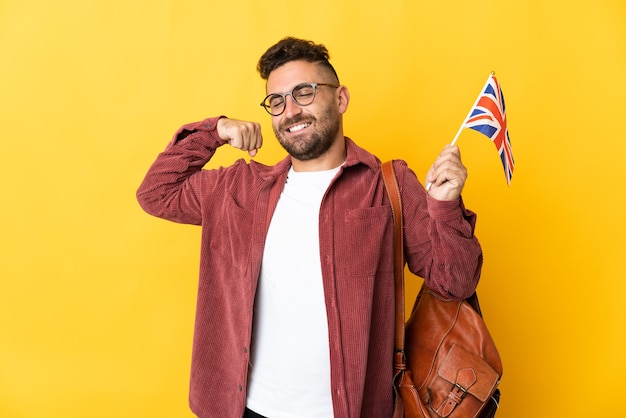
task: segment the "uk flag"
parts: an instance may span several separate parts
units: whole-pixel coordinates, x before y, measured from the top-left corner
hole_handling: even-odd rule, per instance
[[[478,98],[463,126],[465,128],[470,128],[482,133],[491,139],[494,143],[499,153],[504,168],[507,184],[510,185],[511,180],[514,168],[514,160],[507,125],[504,98],[499,84],[492,72],[488,79],[484,89]]]

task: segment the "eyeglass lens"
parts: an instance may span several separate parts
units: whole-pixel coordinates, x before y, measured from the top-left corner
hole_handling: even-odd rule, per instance
[[[284,110],[286,103],[286,96],[290,95],[293,99],[295,103],[301,106],[305,106],[311,104],[315,98],[316,88],[314,84],[303,83],[296,86],[291,90],[293,91],[283,94],[273,94],[268,97],[265,102],[266,108],[268,108],[273,115],[280,114]]]

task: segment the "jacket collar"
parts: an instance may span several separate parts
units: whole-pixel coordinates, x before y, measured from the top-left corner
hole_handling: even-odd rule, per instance
[[[346,142],[346,160],[344,164],[344,168],[355,166],[362,164],[367,166],[374,171],[379,170],[380,162],[377,157],[357,145],[354,141],[347,137],[344,137]],[[269,169],[265,173],[263,177],[267,180],[273,180],[286,175],[291,166],[291,157],[287,156]]]
[[[345,164],[345,167],[349,167],[358,165],[363,164],[367,166],[374,171],[379,170],[380,162],[378,158],[374,155],[362,148],[357,145],[354,141],[347,137],[345,137],[346,143],[347,156]]]

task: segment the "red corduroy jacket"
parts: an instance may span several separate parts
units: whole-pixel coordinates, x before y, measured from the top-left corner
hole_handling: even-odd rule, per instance
[[[241,418],[245,405],[253,306],[268,225],[286,179],[291,159],[287,157],[273,167],[241,159],[228,168],[202,170],[223,142],[216,133],[217,117],[181,127],[150,168],[137,193],[138,200],[146,212],[168,220],[202,226],[200,274],[191,368],[190,408],[200,418]],[[380,171],[380,161],[346,137],[347,159],[329,187],[320,207],[319,224],[321,262],[328,321],[334,417],[339,418],[378,418],[392,416],[392,366],[394,325],[393,222]],[[474,235],[475,215],[464,208],[461,200],[441,202],[430,197],[404,161],[394,161],[402,196],[405,228],[405,255],[409,269],[439,293],[460,299],[469,296],[477,286],[482,262],[481,248]]]

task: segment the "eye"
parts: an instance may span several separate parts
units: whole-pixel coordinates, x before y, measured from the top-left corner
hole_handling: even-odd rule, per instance
[[[296,86],[293,91],[293,96],[299,101],[304,101],[311,100],[314,95],[315,92],[313,87],[309,84],[305,84],[303,85]]]
[[[274,109],[279,108],[283,106],[285,100],[283,96],[281,95],[276,94],[271,96],[267,99],[267,103],[268,103],[270,108]]]

